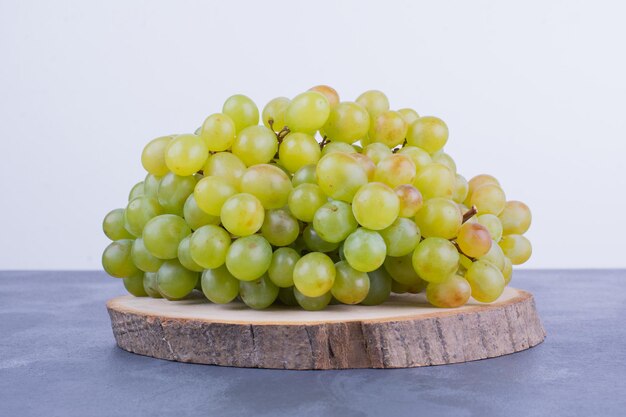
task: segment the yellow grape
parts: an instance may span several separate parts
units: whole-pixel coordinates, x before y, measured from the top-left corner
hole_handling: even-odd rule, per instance
[[[217,113],[211,115],[206,118],[201,128],[200,135],[201,138],[205,143],[210,151],[224,151],[230,148],[234,142],[236,133],[236,127],[234,122],[228,115],[221,113]]]
[[[504,234],[524,234],[529,229],[532,218],[529,207],[521,201],[507,201],[503,210],[498,216],[502,226],[502,230]]]
[[[410,125],[406,136],[407,144],[413,146],[419,147],[432,154],[443,148],[448,139],[448,128],[444,121],[436,117],[430,116],[425,116],[419,118]]]
[[[203,168],[203,173],[205,177],[213,176],[222,178],[234,187],[238,189],[240,179],[246,169],[246,165],[236,156],[229,152],[219,152],[210,156],[207,160]]]
[[[476,217],[478,223],[486,227],[490,234],[492,239],[497,242],[500,240],[503,234],[503,228],[499,218],[492,214],[484,214]]]
[[[281,208],[287,205],[288,199],[293,187],[290,179],[284,171],[275,166],[267,164],[259,164],[248,168],[241,178],[240,183],[240,189],[243,193],[247,193],[257,197],[265,209],[276,209]]]
[[[144,148],[141,157],[142,165],[146,171],[155,176],[162,176],[168,173],[169,170],[165,161],[165,150],[172,140],[172,136],[163,136],[150,141]]]
[[[362,186],[355,195],[352,204],[352,209],[355,217],[359,224],[369,229],[376,230],[381,230],[390,226],[397,219],[400,209],[400,201],[393,189],[383,183],[373,182]]]
[[[412,263],[415,270],[421,279],[431,282],[442,282],[454,275],[458,270],[460,258],[457,249],[449,240],[437,237],[428,237],[418,244],[412,256]]]
[[[352,154],[357,152],[355,148],[351,145],[344,142],[330,142],[325,145],[322,150],[321,155],[324,156],[328,154],[337,152],[346,153]]]
[[[513,265],[517,265],[525,263],[530,257],[532,253],[532,247],[528,239],[521,235],[516,234],[504,235],[498,243],[506,257],[510,259]]]
[[[416,214],[415,221],[421,232],[424,237],[440,237],[446,239],[452,239],[456,237],[462,224],[462,216],[456,204],[451,200],[440,198],[434,198],[426,201]]]
[[[474,190],[470,199],[470,206],[476,206],[479,214],[490,214],[499,215],[504,209],[506,202],[506,197],[504,192],[499,186],[492,184],[486,184]]]
[[[475,258],[480,258],[488,253],[492,244],[492,239],[490,234],[486,227],[478,223],[464,223],[458,231],[458,235],[456,241],[461,251],[467,256]]]
[[[391,148],[401,144],[404,140],[407,134],[408,125],[401,114],[395,111],[385,111],[373,117],[370,126],[368,134],[369,137],[372,142],[382,143]]]
[[[276,132],[282,130],[285,126],[285,113],[286,109],[290,102],[289,98],[283,97],[279,97],[271,100],[265,107],[262,112],[262,119],[263,123],[266,127],[271,129]],[[270,125],[270,119],[272,122]]]
[[[471,178],[468,182],[468,192],[464,202],[464,204],[468,206],[471,205],[470,201],[472,194],[475,190],[483,185],[490,184],[496,185],[500,187],[500,183],[496,178],[490,175],[486,174],[481,174]]]
[[[232,147],[232,153],[237,156],[247,167],[258,164],[264,164],[270,162],[274,157],[278,149],[278,142],[275,133],[271,130],[263,126],[258,126],[254,125],[246,128],[239,132]]]
[[[319,144],[312,135],[296,132],[287,135],[281,144],[279,150],[279,158],[281,163],[290,173],[294,173],[304,166],[317,163],[321,156],[321,150]]]
[[[329,101],[324,94],[317,91],[307,91],[296,96],[288,105],[285,112],[285,122],[288,128],[293,132],[313,133],[324,126],[330,114],[330,106]]]
[[[431,165],[433,161],[431,156],[424,150],[418,147],[414,146],[403,146],[398,152],[398,154],[406,155],[412,160],[416,167],[416,172],[418,173],[422,171],[426,167]]]
[[[336,90],[330,86],[324,85],[319,85],[309,89],[309,91],[316,91],[323,94],[327,99],[331,108],[331,109],[339,104],[339,96]]]
[[[488,303],[495,301],[503,292],[505,285],[505,280],[500,270],[491,263],[482,260],[478,260],[471,265],[466,272],[465,277],[470,284],[472,297],[478,301]]]
[[[457,173],[455,176],[455,182],[453,194],[453,200],[458,203],[463,203],[467,196],[469,187],[466,179],[461,175]]]
[[[258,198],[250,194],[241,193],[234,195],[226,200],[222,207],[220,216],[222,224],[231,234],[238,236],[247,236],[256,233],[261,227],[263,223],[265,214],[264,209]]]
[[[419,118],[419,114],[414,110],[410,108],[402,108],[404,109],[399,109],[398,111],[403,117],[407,124],[408,125],[412,124],[413,122]]]
[[[399,199],[400,206],[399,217],[414,217],[423,204],[423,198],[419,190],[411,185],[403,184],[396,187],[394,190]]]
[[[370,126],[370,118],[365,108],[357,103],[349,102],[342,102],[331,109],[328,119],[323,128],[324,132],[330,140],[335,141],[343,142],[351,144],[357,141],[367,134]]]
[[[363,154],[359,153],[350,153],[351,157],[356,160],[366,173],[369,181],[373,181],[375,176],[376,166],[372,160],[367,156]]]
[[[403,184],[412,184],[416,175],[416,166],[408,156],[400,154],[393,154],[381,160],[376,166],[375,175],[374,177],[375,181],[384,183],[393,188]]]
[[[288,201],[288,207],[292,214],[298,219],[305,222],[312,222],[316,211],[328,201],[326,196],[318,185],[307,183],[296,186],[290,194]]]
[[[360,95],[356,100],[357,103],[364,107],[367,111],[370,117],[373,118],[379,114],[385,111],[389,111],[389,103],[388,99],[384,93],[380,91],[376,90],[369,90]]]
[[[230,97],[226,100],[223,106],[222,112],[230,117],[235,124],[237,133],[238,133],[247,127],[257,125],[259,120],[259,112],[255,103],[245,95],[238,94]]]
[[[312,252],[302,257],[296,262],[293,273],[293,279],[295,287],[304,295],[308,297],[318,297],[330,291],[333,286],[336,275],[336,270],[333,262],[330,257],[322,253],[316,252]]]
[[[380,161],[389,156],[393,154],[389,147],[381,143],[370,143],[363,148],[362,154],[370,158],[374,163],[374,164],[378,164]]]
[[[455,275],[440,283],[429,283],[426,290],[427,300],[436,307],[445,308],[452,308],[459,307],[467,303],[471,295],[471,289],[470,285],[466,279],[458,275]]]
[[[455,174],[445,166],[437,163],[432,163],[432,164],[422,169],[417,175],[413,184],[422,194],[425,200],[437,197],[441,197],[451,199],[453,196],[456,181]]]
[[[357,161],[348,154],[344,153],[331,153],[322,157],[318,163],[316,170],[318,184],[326,195],[332,198],[347,202],[351,202],[354,196],[360,187],[368,183],[368,178],[366,173]]]
[[[178,176],[190,176],[201,170],[208,157],[208,149],[204,141],[198,136],[192,134],[176,135],[168,145],[165,151],[165,161],[168,169]]]
[[[196,184],[193,195],[194,195],[197,205],[203,211],[213,216],[220,216],[223,204],[230,197],[238,193],[237,189],[231,185],[228,181],[221,177],[208,176],[203,178]]]

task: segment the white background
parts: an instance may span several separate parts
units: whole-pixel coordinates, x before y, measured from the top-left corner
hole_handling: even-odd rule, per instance
[[[395,1],[212,2],[102,1],[0,1],[0,269],[100,269],[100,255],[107,242],[101,231],[101,218],[112,208],[125,206],[129,188],[144,176],[139,159],[144,142],[164,134],[193,131],[208,114],[219,111],[225,98],[235,93],[246,93],[262,107],[272,96],[292,96],[320,82],[334,86],[344,99],[353,99],[364,90],[375,88],[386,92],[394,108],[413,106],[420,114],[441,116],[452,131],[447,150],[456,159],[460,172],[468,177],[485,172],[499,177],[509,198],[526,201],[533,211],[533,224],[528,234],[534,245],[534,255],[525,268],[625,267],[626,167],[626,27],[624,2],[580,1],[499,2],[469,1],[441,2]]]

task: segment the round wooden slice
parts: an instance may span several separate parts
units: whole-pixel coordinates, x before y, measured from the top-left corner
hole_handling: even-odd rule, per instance
[[[427,303],[423,294],[392,295],[385,304],[373,307],[361,306],[331,305],[319,312],[309,312],[298,308],[277,306],[257,312],[240,303],[217,305],[202,299],[189,299],[178,301],[124,296],[112,299],[107,304],[117,344],[124,350],[153,357],[177,361],[228,366],[289,369],[401,368],[456,363],[500,356],[527,349],[542,342],[545,334],[531,293],[508,287],[499,299],[491,304],[482,304],[472,300],[465,306],[454,309],[433,308]]]

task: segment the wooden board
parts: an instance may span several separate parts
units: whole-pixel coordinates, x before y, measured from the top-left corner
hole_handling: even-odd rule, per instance
[[[242,367],[294,369],[397,368],[457,363],[499,356],[527,349],[542,342],[546,335],[535,307],[533,296],[524,290],[507,288],[500,298],[492,304],[481,304],[472,299],[466,306],[455,309],[437,309],[427,304],[423,294],[394,295],[383,305],[369,307],[363,306],[332,305],[320,312],[310,312],[294,307],[275,307],[260,311],[251,310],[240,302],[220,306],[201,299],[175,301],[127,296],[111,299],[107,305],[116,342],[122,349],[143,355],[176,361]]]

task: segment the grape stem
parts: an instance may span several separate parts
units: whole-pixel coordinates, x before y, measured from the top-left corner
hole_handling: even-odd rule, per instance
[[[476,206],[473,205],[464,215],[463,213],[462,223],[465,223],[475,215],[477,214],[477,210]]]
[[[320,149],[323,149],[326,144],[329,143],[329,142],[326,136],[324,136],[322,142],[320,142]]]
[[[274,131],[273,126],[274,122],[273,118],[269,118],[268,121],[269,126],[272,131]]]
[[[451,241],[451,242],[456,248],[459,253],[462,254],[473,262],[474,262],[478,259],[469,256],[464,253],[463,252],[460,248],[456,241]]]
[[[285,126],[276,134],[278,141],[279,145],[280,145],[285,137],[290,133],[290,129],[286,126]]]

